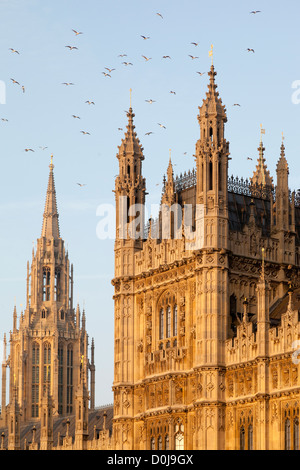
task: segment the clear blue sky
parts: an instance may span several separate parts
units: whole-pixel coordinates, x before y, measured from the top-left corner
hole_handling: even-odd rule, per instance
[[[0,121],[1,184],[0,189],[0,338],[12,328],[12,316],[15,296],[18,312],[25,304],[26,282],[26,262],[31,259],[32,244],[40,235],[51,152],[54,154],[55,174],[61,233],[68,247],[75,271],[75,303],[85,304],[89,336],[95,338],[96,379],[96,405],[112,402],[113,360],[113,289],[111,285],[114,257],[112,240],[98,240],[96,208],[102,203],[114,203],[114,178],[118,170],[116,155],[123,133],[117,128],[126,126],[125,110],[129,108],[129,88],[133,89],[132,98],[137,133],[144,148],[145,159],[143,170],[147,181],[148,203],[159,203],[162,179],[167,167],[171,147],[175,173],[194,168],[194,148],[199,135],[197,115],[206,91],[208,77],[195,73],[208,71],[210,64],[208,52],[212,43],[219,91],[228,113],[226,137],[230,142],[231,157],[230,174],[250,177],[255,169],[261,122],[266,130],[264,141],[268,167],[275,178],[276,164],[280,154],[281,132],[285,135],[286,153],[290,168],[290,189],[299,189],[300,155],[299,126],[300,105],[292,104],[292,82],[300,80],[299,59],[299,27],[300,5],[298,0],[279,1],[261,0],[216,0],[212,2],[196,0],[164,0],[158,1],[112,0],[0,0],[0,80],[6,84],[6,104],[0,104],[0,117],[9,121]],[[110,78],[103,75],[104,67],[115,68]],[[11,77],[26,87],[24,94],[20,86],[12,83]],[[86,99],[95,101],[95,107],[85,104]],[[77,46],[78,50],[69,51],[65,45]],[[61,82],[74,82],[74,86],[65,87]],[[262,10],[260,14],[250,15],[251,10]],[[132,62],[133,66],[122,65],[123,60]],[[156,100],[152,105],[146,103],[147,98]],[[76,37],[72,29],[84,32]],[[167,129],[160,129],[157,122],[163,123]],[[253,48],[256,53],[247,53],[246,48]],[[12,53],[9,48],[17,49],[21,54]],[[24,152],[27,147],[33,148],[35,152]],[[141,35],[150,36],[150,40],[142,40]],[[80,130],[88,131],[90,135],[81,135]],[[81,189],[76,182],[88,184]],[[152,57],[147,63],[141,56]],[[172,59],[162,59],[162,55],[169,55]],[[128,55],[124,59],[117,56],[123,53]],[[155,132],[150,136],[144,136],[147,131]],[[79,115],[81,119],[73,119],[72,114]],[[188,55],[200,57],[193,61]],[[197,48],[190,42],[199,42]],[[39,146],[48,146],[44,152]],[[237,102],[242,107],[232,107]]]

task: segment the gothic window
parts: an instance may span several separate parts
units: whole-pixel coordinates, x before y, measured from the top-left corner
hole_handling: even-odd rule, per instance
[[[210,127],[210,132],[209,130],[210,135],[210,139],[212,143],[213,141],[213,131],[212,127]]]
[[[73,350],[71,346],[69,346],[67,350],[67,413],[72,413],[73,407]]]
[[[155,450],[155,438],[153,437],[152,436],[150,444],[151,446],[151,450]]]
[[[184,427],[182,423],[178,423],[175,427],[175,450],[184,450]]]
[[[246,450],[245,435],[245,429],[243,425],[240,429],[240,450]]]
[[[43,308],[41,314],[41,318],[44,319],[46,318],[46,310],[47,309]]]
[[[60,313],[60,320],[62,320],[62,322],[65,318],[65,314],[63,309],[61,309],[59,313]]]
[[[63,347],[61,344],[58,349],[58,410],[59,414],[63,414],[63,355]]]
[[[54,297],[55,301],[60,301],[60,291],[61,285],[60,287],[61,274],[60,269],[56,268],[55,271],[55,280],[54,293]]]
[[[38,344],[34,343],[32,347],[32,402],[32,417],[38,417],[39,415],[39,373],[40,353],[40,349]]]
[[[211,161],[209,162],[209,166],[208,183],[208,190],[212,190],[213,188],[213,165]]]
[[[166,336],[168,339],[171,335],[171,308],[169,305],[167,308],[166,325]]]
[[[251,424],[248,428],[248,450],[253,450],[253,427]]]
[[[219,162],[218,171],[219,175],[218,173],[219,183],[219,191],[222,191],[222,166],[221,162]]]
[[[159,436],[158,439],[158,450],[162,450],[163,449],[162,444],[163,440],[162,442],[162,436]]]
[[[178,317],[177,306],[176,303],[173,308],[173,336],[177,336],[178,321]]]
[[[291,431],[290,420],[288,417],[285,421],[285,426],[284,430],[285,434],[285,450],[291,450]]]
[[[159,319],[159,339],[163,339],[164,337],[164,310],[162,309],[160,310]]]
[[[172,293],[168,293],[162,297],[158,306],[158,336],[159,340],[166,340],[164,344],[168,344],[170,348],[171,344],[170,339],[176,337],[178,333],[178,314],[177,305],[175,302],[175,295]],[[172,342],[174,346],[174,341],[172,341]]]
[[[165,450],[169,450],[169,436],[168,433],[165,437]]]
[[[43,301],[50,301],[50,268],[48,267],[44,267],[43,270]]]
[[[51,346],[49,343],[45,343],[44,346],[44,383],[50,383],[51,379]]]
[[[294,418],[293,431],[293,446],[294,450],[299,450],[299,420],[297,417],[295,420]]]

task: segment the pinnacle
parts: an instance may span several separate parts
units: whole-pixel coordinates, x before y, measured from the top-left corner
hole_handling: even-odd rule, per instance
[[[59,227],[57,206],[55,185],[53,169],[55,169],[51,158],[50,170],[47,190],[46,197],[45,208],[43,217],[42,236],[48,239],[60,239],[60,234]]]

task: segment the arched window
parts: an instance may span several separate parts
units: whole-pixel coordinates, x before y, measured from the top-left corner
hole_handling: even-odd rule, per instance
[[[177,336],[178,320],[177,306],[175,303],[173,310],[173,336]]]
[[[67,413],[72,413],[73,409],[73,351],[72,346],[69,346],[67,350]]]
[[[58,410],[59,414],[63,414],[63,357],[64,359],[63,350],[63,346],[59,344],[58,351]]]
[[[176,424],[175,429],[175,450],[184,450],[184,425],[180,422]]]
[[[162,436],[159,436],[158,439],[158,450],[162,450]]]
[[[171,308],[169,305],[167,308],[166,325],[166,338],[169,338],[171,335]]]
[[[44,383],[50,383],[51,379],[51,346],[49,343],[45,343],[44,346]]]
[[[46,318],[46,310],[47,309],[43,308],[41,314],[41,318],[44,319]]]
[[[55,271],[55,278],[54,293],[54,297],[55,301],[60,301],[60,284],[61,274],[60,269],[56,268]]]
[[[162,309],[160,310],[159,319],[159,339],[163,339],[164,337],[164,310]]]
[[[243,425],[240,429],[240,450],[245,450],[245,429]]]
[[[31,400],[32,398],[32,417],[38,417],[39,415],[39,370],[40,358],[40,349],[38,344],[34,343],[32,347],[32,386],[31,390],[32,394]]]
[[[151,450],[155,450],[155,439],[156,438],[152,437],[150,443]]]
[[[248,428],[248,450],[253,450],[253,427],[251,424]]]
[[[167,433],[165,436],[165,450],[169,450],[169,436]]]
[[[209,172],[208,179],[209,177],[208,184],[208,190],[212,190],[213,188],[213,165],[211,161],[209,163]]]
[[[294,418],[293,431],[293,446],[294,450],[299,450],[299,420],[297,417],[295,420]]]
[[[290,420],[288,417],[285,422],[285,450],[291,450],[291,433],[290,424]]]
[[[43,270],[43,301],[50,301],[50,268],[48,267],[44,267]]]
[[[211,126],[210,131],[210,139],[212,143],[213,141],[213,130]]]

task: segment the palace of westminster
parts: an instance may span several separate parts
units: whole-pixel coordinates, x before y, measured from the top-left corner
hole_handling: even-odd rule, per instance
[[[267,169],[262,138],[259,146],[256,170],[249,180],[228,177],[229,145],[225,138],[226,110],[216,90],[214,65],[209,71],[208,91],[198,114],[200,134],[195,153],[196,169],[174,178],[171,158],[164,181],[160,208],[170,208],[168,219],[162,218],[162,209],[156,221],[151,220],[146,224],[142,213],[136,236],[131,236],[130,228],[136,219],[129,210],[126,214],[125,234],[121,222],[124,218],[123,200],[127,207],[146,204],[146,182],[142,173],[143,149],[135,131],[133,109],[129,107],[127,130],[118,150],[119,173],[115,180],[116,222],[114,292],[114,404],[106,407],[95,408],[95,340],[89,344],[85,311],[73,306],[73,267],[60,234],[54,177],[54,166],[51,160],[42,231],[27,267],[27,299],[25,311],[19,316],[14,308],[10,337],[4,336],[0,430],[0,449],[23,450],[298,450],[300,446],[300,350],[300,193],[290,192],[288,182],[289,170],[283,141],[278,153],[275,184]],[[191,231],[177,233],[187,215],[186,207],[191,207]],[[191,237],[199,227],[201,243],[193,243]],[[182,220],[178,222],[173,207],[182,207]]]

